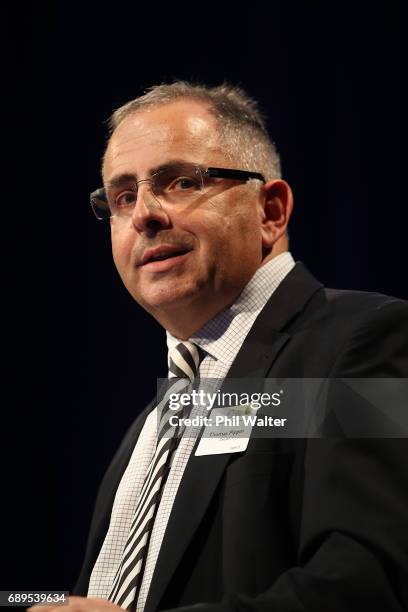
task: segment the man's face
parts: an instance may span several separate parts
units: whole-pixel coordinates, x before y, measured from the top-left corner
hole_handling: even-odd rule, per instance
[[[232,302],[250,279],[262,261],[261,221],[264,215],[260,194],[250,185],[224,179],[215,179],[204,198],[191,205],[158,203],[151,193],[148,182],[139,185],[138,199],[132,215],[126,218],[116,217],[111,218],[112,247],[115,264],[126,287],[134,299],[162,323],[170,316],[188,316],[189,309],[208,311],[208,319]],[[136,180],[148,178],[152,170],[166,163],[179,160],[204,166],[232,167],[217,140],[215,120],[201,103],[182,100],[141,111],[125,118],[112,135],[105,157],[104,174],[105,186],[121,175],[134,175]],[[152,249],[159,248],[165,255],[180,252],[179,256],[157,261],[144,261]]]

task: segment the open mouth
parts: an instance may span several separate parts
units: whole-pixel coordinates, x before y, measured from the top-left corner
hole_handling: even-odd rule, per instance
[[[159,265],[159,262],[165,262],[168,260],[170,266],[170,260],[175,260],[180,259],[184,256],[188,254],[192,249],[187,247],[177,249],[172,246],[168,245],[164,245],[152,249],[146,250],[143,256],[139,265],[144,266],[151,264],[155,264]],[[162,267],[166,264],[162,263]],[[176,265],[176,261],[174,262]]]
[[[189,251],[185,250],[179,250],[181,251],[176,251],[153,256],[148,259],[145,263],[149,263],[157,261],[160,261],[176,257],[185,254]]]

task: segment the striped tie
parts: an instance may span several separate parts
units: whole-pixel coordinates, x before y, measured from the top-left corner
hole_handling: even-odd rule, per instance
[[[189,390],[198,370],[201,355],[198,350],[197,346],[190,342],[184,340],[172,348],[169,354],[169,377],[172,381],[157,409],[159,417],[157,444],[156,450],[147,472],[137,505],[126,545],[124,549],[120,565],[115,577],[109,598],[112,602],[125,609],[130,610],[136,606],[148,550],[150,537],[161,495],[168,474],[170,470],[171,459],[177,446],[177,442],[182,433],[182,428],[171,426],[169,420],[172,415],[180,416],[185,407],[177,411],[170,409],[169,395],[177,393],[184,393]]]

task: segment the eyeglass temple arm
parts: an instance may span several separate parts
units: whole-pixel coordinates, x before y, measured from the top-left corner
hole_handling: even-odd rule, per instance
[[[252,178],[260,180],[264,183],[266,182],[265,179],[261,173],[254,172],[241,170],[227,169],[222,169],[213,167],[209,167],[206,172],[209,176],[222,178],[226,178],[238,180],[246,181]]]

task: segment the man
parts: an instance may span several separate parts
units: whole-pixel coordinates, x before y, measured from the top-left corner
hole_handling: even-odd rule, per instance
[[[157,87],[115,112],[103,165],[104,188],[93,195],[93,208],[99,218],[110,218],[113,256],[123,282],[133,298],[167,330],[170,370],[178,379],[199,378],[358,379],[406,376],[408,310],[405,302],[382,295],[326,290],[289,254],[287,228],[293,205],[292,189],[280,178],[279,159],[255,103],[240,90],[225,85],[215,88],[176,83]],[[360,610],[402,611],[408,608],[407,451],[406,441],[372,438],[351,440],[340,425],[341,409],[328,401],[331,438],[311,439],[304,437],[250,437],[247,446],[221,453],[197,450],[200,441],[186,435],[172,445],[160,438],[156,402],[145,409],[132,426],[107,472],[99,492],[85,560],[72,603],[79,609],[112,609],[161,610],[329,612]],[[156,495],[147,501],[150,489]]]

